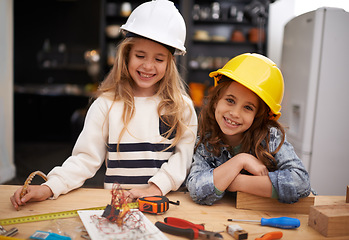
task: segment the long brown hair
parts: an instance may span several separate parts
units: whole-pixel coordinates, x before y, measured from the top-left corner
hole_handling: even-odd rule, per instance
[[[164,77],[157,84],[157,90],[155,96],[159,96],[161,99],[158,109],[159,116],[169,128],[164,137],[167,138],[175,133],[175,137],[173,143],[168,148],[175,146],[179,141],[187,127],[182,118],[184,110],[187,106],[183,96],[188,96],[186,92],[186,86],[179,74],[173,55],[168,52],[168,63]],[[100,85],[97,92],[97,97],[103,94],[110,97],[112,101],[116,101],[120,100],[124,101],[124,106],[122,118],[123,120],[124,126],[118,139],[118,147],[123,135],[127,129],[129,123],[135,112],[134,96],[133,89],[135,84],[128,70],[129,55],[131,48],[135,45],[137,41],[135,37],[129,37],[122,41],[117,48],[116,57],[113,67],[105,79]]]
[[[274,156],[280,149],[285,139],[285,129],[278,121],[269,119],[269,108],[259,97],[260,104],[257,113],[251,126],[243,135],[240,146],[240,153],[249,153],[253,155],[263,163],[270,171],[274,171],[276,168],[276,162]],[[223,96],[227,88],[229,87],[233,80],[224,76],[221,77],[225,79],[219,83],[216,87],[211,90],[205,100],[206,102],[199,115],[199,123],[198,132],[199,140],[196,146],[196,149],[199,144],[203,143],[208,151],[217,156],[219,156],[221,147],[231,147],[223,141],[224,137],[222,132],[215,118],[215,110],[218,102]],[[274,152],[269,152],[270,128],[274,127],[281,131],[282,135],[282,139],[281,142]]]

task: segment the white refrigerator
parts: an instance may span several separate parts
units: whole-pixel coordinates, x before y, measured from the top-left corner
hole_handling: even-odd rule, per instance
[[[349,26],[349,13],[342,9],[323,7],[296,17],[291,20],[285,25],[282,54],[280,67],[285,81],[285,93],[282,105],[280,122],[288,127],[287,132],[287,138],[293,145],[297,154],[302,160],[309,173],[312,187],[319,195],[346,195],[346,187],[349,183]]]

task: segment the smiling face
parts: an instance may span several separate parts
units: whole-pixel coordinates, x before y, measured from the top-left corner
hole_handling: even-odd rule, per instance
[[[135,83],[134,95],[138,97],[148,97],[154,95],[156,91],[156,84],[164,77],[169,59],[169,55],[170,53],[167,48],[166,48],[160,44],[150,40],[142,38],[136,38],[135,43],[131,49],[129,55],[128,70],[131,76]]]
[[[215,118],[220,128],[224,135],[225,142],[231,146],[235,146],[239,145],[242,138],[244,132],[250,128],[253,122],[259,106],[259,99],[257,95],[247,88],[237,82],[233,81],[225,91],[220,99],[217,103],[215,111]]]

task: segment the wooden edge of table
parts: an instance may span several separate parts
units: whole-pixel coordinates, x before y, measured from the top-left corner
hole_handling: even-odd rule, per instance
[[[187,192],[172,192],[166,195],[171,201],[180,201],[180,206],[170,205],[169,209],[165,214],[159,215],[155,215],[145,214],[151,222],[164,221],[164,217],[178,217],[196,223],[205,223],[205,229],[212,231],[221,231],[226,229],[227,225],[233,224],[237,224],[249,233],[249,239],[253,239],[259,237],[268,232],[281,230],[284,234],[284,239],[300,239],[304,237],[312,240],[327,239],[308,225],[308,215],[294,212],[288,213],[287,210],[280,212],[276,212],[264,210],[253,210],[237,209],[237,204],[239,193],[237,193],[237,197],[228,195],[213,205],[212,206],[202,205],[194,203]],[[18,211],[14,210],[10,202],[9,198],[19,186],[9,185],[0,185],[0,217],[5,218],[25,216],[51,212],[66,211],[85,208],[105,206],[110,203],[111,197],[110,190],[100,189],[80,188],[62,196],[55,200],[51,200],[29,203]],[[257,220],[263,217],[268,218],[286,216],[299,218],[301,222],[301,227],[297,229],[287,230],[269,227],[258,224],[230,222],[226,220],[230,218]],[[27,223],[6,226],[6,228],[17,227],[19,230],[18,238],[28,238],[33,231],[41,229],[50,224],[50,221],[43,222]],[[304,201],[308,204],[315,201],[315,205],[322,204],[345,203],[345,196],[312,196]],[[181,237],[165,234],[170,239],[186,239]],[[226,231],[221,234],[227,239],[232,238]],[[249,197],[253,200],[251,196],[245,196],[245,200]],[[339,237],[338,239],[346,239],[346,237]],[[74,221],[80,221],[77,217]],[[286,204],[289,207],[293,205]]]

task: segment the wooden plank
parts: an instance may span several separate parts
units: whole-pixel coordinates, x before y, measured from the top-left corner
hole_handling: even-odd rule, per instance
[[[315,198],[312,194],[305,198],[300,199],[297,203],[289,204],[281,203],[276,199],[262,197],[246,193],[241,192],[237,192],[236,203],[236,208],[241,209],[257,210],[264,211],[268,211],[288,213],[292,213],[309,214],[310,207],[314,205]]]
[[[349,204],[341,204],[337,205],[326,205],[314,206],[310,208],[308,224],[310,226],[321,234],[326,237],[349,236]]]

